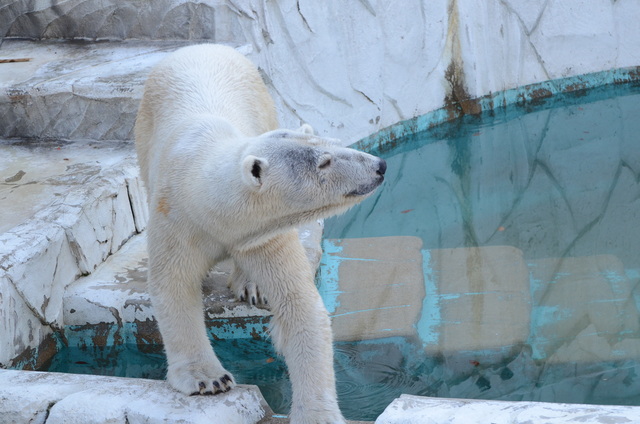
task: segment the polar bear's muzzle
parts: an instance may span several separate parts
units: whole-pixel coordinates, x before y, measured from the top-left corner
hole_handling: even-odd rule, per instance
[[[373,192],[377,187],[381,185],[384,180],[384,175],[386,171],[387,167],[385,159],[378,159],[378,167],[376,171],[376,177],[368,184],[363,184],[359,186],[354,190],[349,193],[345,196],[350,197],[364,196]]]

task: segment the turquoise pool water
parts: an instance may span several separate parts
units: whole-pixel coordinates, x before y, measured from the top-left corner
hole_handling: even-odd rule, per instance
[[[344,215],[326,221],[323,259],[317,282],[333,321],[336,338],[335,362],[341,408],[348,419],[374,420],[393,399],[404,393],[431,396],[513,400],[640,405],[640,111],[640,86],[607,87],[545,99],[534,105],[512,107],[458,120],[378,147],[377,153],[388,161],[386,181],[374,196]],[[269,341],[248,338],[212,342],[219,357],[240,383],[257,384],[274,411],[286,414],[290,400],[290,386],[283,361],[275,355]],[[160,347],[151,345],[144,353],[133,345],[108,348],[66,349],[54,358],[49,370],[163,379],[166,369]]]
[[[507,108],[477,116],[470,116],[379,147],[378,153],[387,160],[386,182],[374,196],[342,216],[325,221],[325,261],[320,276],[330,305],[350,300],[345,293],[335,296],[358,260],[379,261],[402,245],[413,244],[404,255],[415,259],[389,266],[387,291],[377,296],[367,281],[361,281],[361,293],[372,293],[370,305],[360,305],[349,313],[378,308],[380,315],[390,308],[412,318],[401,328],[380,328],[377,334],[402,333],[404,338],[386,341],[404,353],[387,362],[388,373],[374,380],[388,383],[389,399],[398,391],[429,396],[603,404],[640,405],[640,136],[640,90],[639,86],[607,87],[571,95],[560,95],[524,108]],[[378,287],[377,274],[385,272],[383,266],[368,274],[363,266],[357,272]],[[412,295],[391,303],[387,298],[400,290]],[[411,296],[419,298],[419,313],[412,312]],[[406,269],[419,267],[419,275]],[[374,260],[376,249],[383,253]],[[336,321],[343,312],[336,309]]]
[[[213,341],[216,353],[227,369],[232,372],[238,383],[258,385],[271,408],[280,413],[287,412],[290,405],[291,389],[283,359],[275,354],[271,343],[266,338],[262,340],[250,338]],[[69,373],[159,379],[164,379],[166,372],[166,358],[160,345],[150,345],[142,352],[137,345],[119,345],[105,348],[93,347],[69,347],[61,350],[48,366],[48,370]]]
[[[598,88],[582,95],[558,95],[537,106],[501,109],[478,116],[468,116],[396,142],[379,153],[391,164],[385,183],[374,196],[342,216],[326,220],[325,238],[347,238],[406,235],[421,237],[427,249],[496,245],[511,245],[519,248],[529,257],[583,256],[611,252],[633,268],[640,264],[640,256],[634,253],[639,232],[632,224],[639,214],[637,199],[640,156],[640,89],[636,86]]]

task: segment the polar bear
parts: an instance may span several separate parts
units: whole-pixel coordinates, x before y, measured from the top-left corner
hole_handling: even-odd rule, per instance
[[[212,349],[204,323],[201,284],[208,271],[219,261],[231,257],[236,265],[230,282],[235,293],[267,298],[273,315],[270,332],[276,350],[284,356],[292,382],[293,398],[290,418],[292,423],[344,423],[336,397],[330,319],[314,284],[313,273],[295,229],[299,224],[340,213],[367,197],[383,182],[386,165],[383,159],[341,146],[336,140],[316,136],[307,124],[296,130],[278,129],[274,104],[257,70],[248,59],[230,47],[206,44],[182,48],[169,55],[153,69],[145,85],[135,127],[136,146],[141,173],[149,194],[148,250],[149,254],[148,287],[168,359],[167,379],[171,386],[186,394],[215,394],[228,391],[235,385],[234,378],[222,365]]]

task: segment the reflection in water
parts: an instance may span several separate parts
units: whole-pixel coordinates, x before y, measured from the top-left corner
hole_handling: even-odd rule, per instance
[[[640,90],[636,87],[598,89],[583,98],[565,97],[525,114],[502,110],[479,117],[469,117],[405,139],[394,150],[379,152],[389,163],[385,183],[374,197],[342,216],[326,221],[325,252],[319,278],[320,290],[329,305],[337,305],[333,314],[337,340],[346,343],[369,338],[360,377],[349,376],[387,397],[374,404],[385,405],[400,393],[447,397],[640,405],[640,294],[638,290],[640,276],[640,168]],[[380,363],[387,372],[379,372]]]

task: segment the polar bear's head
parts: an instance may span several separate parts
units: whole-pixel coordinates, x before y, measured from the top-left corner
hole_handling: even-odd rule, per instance
[[[277,130],[263,134],[251,143],[242,160],[242,174],[244,184],[258,197],[267,197],[269,205],[276,203],[282,206],[279,210],[290,217],[300,216],[300,220],[326,217],[343,212],[368,196],[383,182],[386,169],[385,161],[372,155],[349,148],[341,147],[337,140],[315,136],[311,127],[304,124],[299,130]]]

